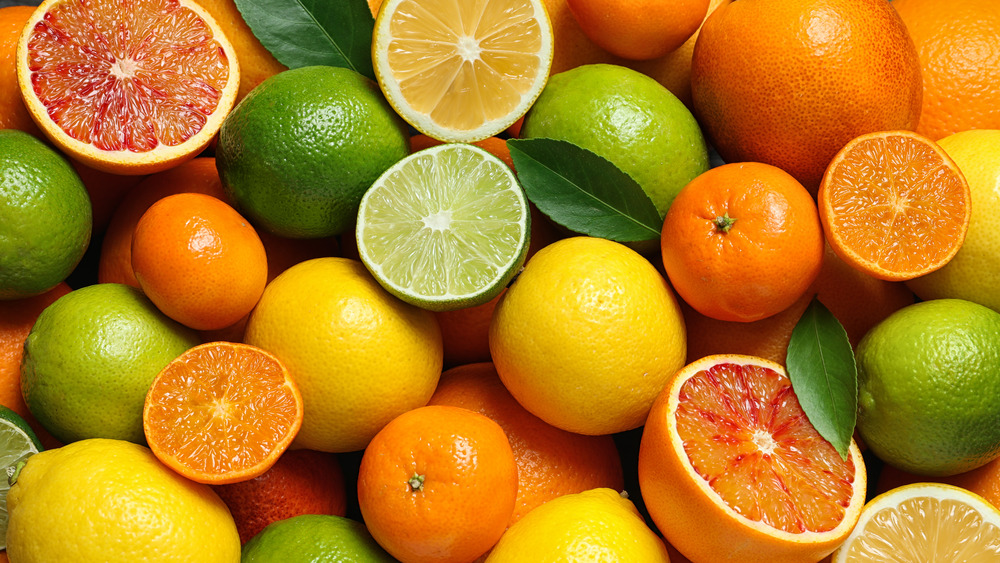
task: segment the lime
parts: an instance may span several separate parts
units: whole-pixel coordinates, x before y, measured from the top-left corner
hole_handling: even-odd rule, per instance
[[[216,154],[218,170],[226,191],[239,209],[251,222],[276,235],[294,238],[320,238],[339,234],[353,225],[361,197],[374,180],[390,166],[409,153],[409,135],[405,122],[397,116],[382,95],[375,82],[349,69],[313,65],[282,72],[267,79],[250,92],[229,115],[220,130]]]
[[[941,299],[917,303],[898,310],[870,330],[859,342],[856,353],[859,386],[857,427],[863,440],[878,457],[897,468],[920,475],[943,476],[965,472],[985,464],[1000,455],[1000,346],[1000,314],[984,306],[958,299]]]
[[[366,562],[394,562],[395,560],[378,545],[362,523],[343,517],[332,515],[301,515],[271,523],[244,545],[242,551],[242,563],[337,563],[349,561]]]
[[[14,299],[43,293],[64,280],[78,264],[89,244],[92,225],[92,211],[89,196],[79,176],[64,157],[30,134],[13,129],[0,131],[0,299]]]
[[[603,64],[581,66],[553,75],[535,103],[525,116],[520,133],[521,138],[545,137],[568,141],[603,156],[632,177],[643,189],[654,203],[662,219],[676,195],[691,179],[708,169],[709,159],[707,146],[697,122],[687,107],[662,85],[648,76],[622,66]]]
[[[40,452],[43,448],[36,436],[24,420],[15,412],[4,406],[0,405],[0,465],[6,473],[0,474],[0,549],[5,549],[5,541],[8,519],[6,499],[10,486],[7,478],[16,472],[18,463],[26,460],[28,456]]]
[[[143,444],[142,413],[146,393],[158,372],[187,349],[199,343],[196,333],[165,316],[136,288],[119,284],[96,284],[75,290],[57,300],[39,315],[25,342],[21,376],[22,393],[33,416],[55,437],[65,443],[87,438],[115,438]]]
[[[357,220],[357,246],[362,262],[385,289],[406,302],[435,311],[450,310],[482,304],[499,294],[523,264],[528,246],[530,214],[527,200],[511,169],[497,157],[473,145],[445,144],[422,150],[398,162],[378,178],[362,199]]]

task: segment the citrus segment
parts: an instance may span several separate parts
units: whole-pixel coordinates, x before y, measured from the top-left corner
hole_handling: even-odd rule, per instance
[[[965,238],[971,214],[969,186],[956,164],[936,143],[921,135],[906,131],[891,131],[863,135],[851,141],[834,157],[825,174],[818,193],[820,215],[827,238],[836,254],[847,263],[877,278],[893,281],[907,280],[938,270],[957,253]]]
[[[25,420],[16,413],[4,406],[0,406],[0,470],[4,470],[8,476],[16,470],[16,465],[43,449],[38,439]],[[8,479],[0,479],[0,549],[6,549],[5,540],[8,518],[6,499],[10,485]]]
[[[251,345],[215,341],[192,348],[165,367],[155,379],[147,395],[143,413],[143,429],[151,450],[165,464],[191,480],[202,483],[225,484],[254,478],[269,469],[292,441],[301,425],[303,413],[302,398],[283,364],[272,354]]]
[[[553,51],[551,24],[541,0],[390,0],[383,3],[376,18],[372,54],[377,79],[391,105],[420,132],[444,141],[475,141],[500,133],[525,113],[541,91],[548,77]]]
[[[26,106],[37,124],[57,146],[86,164],[109,172],[142,174],[164,169],[200,152],[209,143],[233,104],[239,84],[239,72],[233,48],[211,17],[192,0],[153,0],[131,3],[104,1],[83,3],[66,0],[46,0],[33,14],[21,36],[17,56],[18,80]]]

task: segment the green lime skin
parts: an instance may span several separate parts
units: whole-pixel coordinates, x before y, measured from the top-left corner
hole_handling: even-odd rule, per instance
[[[947,476],[972,470],[1000,456],[1000,314],[984,306],[960,299],[940,299],[921,302],[901,309],[870,330],[859,343],[856,353],[859,386],[857,427],[863,440],[880,459],[904,471],[926,476]]]
[[[140,290],[126,285],[109,283],[88,286],[69,292],[42,311],[26,339],[21,368],[22,394],[31,413],[51,434],[64,443],[90,438],[111,438],[145,444],[142,422],[142,412],[146,394],[154,379],[166,365],[186,350],[200,343],[197,333],[169,318],[158,310]]]
[[[634,179],[652,200],[662,219],[677,194],[689,181],[709,168],[709,155],[704,137],[693,115],[681,101],[657,81],[632,69],[610,64],[592,64],[577,67],[551,76],[540,96],[525,116],[520,133],[521,138],[549,138],[568,141],[606,158]]]
[[[387,563],[396,561],[377,544],[362,523],[343,517],[331,515],[301,515],[271,523],[243,546],[241,563]]]
[[[89,196],[78,174],[63,156],[30,134],[17,130],[0,130],[0,299],[16,299],[44,293],[67,278],[84,255],[90,241],[92,225],[92,209]]]
[[[353,227],[362,195],[385,170],[410,152],[408,127],[386,101],[375,82],[350,69],[321,66],[310,66],[284,71],[267,79],[250,92],[227,117],[220,130],[216,154],[218,170],[226,191],[240,210],[255,224],[276,235],[292,238],[317,238],[337,235]]]

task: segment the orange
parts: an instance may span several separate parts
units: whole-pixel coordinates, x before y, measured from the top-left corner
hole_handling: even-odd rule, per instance
[[[86,188],[92,204],[93,226],[93,231],[95,238],[99,233],[104,233],[117,207],[130,191],[134,187],[147,177],[142,175],[121,175],[109,173],[89,167],[73,160],[69,160]]]
[[[583,32],[597,45],[616,56],[634,60],[646,60],[660,57],[678,48],[698,29],[706,15],[710,0],[566,0],[570,10]]]
[[[691,81],[695,113],[724,162],[755,161],[774,165],[788,172],[814,193],[830,160],[851,139],[869,132],[915,128],[920,114],[922,85],[918,55],[901,19],[886,0],[740,0],[716,9],[703,24],[693,56]]]
[[[233,105],[239,85],[239,69],[234,49],[213,19],[193,0],[155,0],[138,4],[82,3],[71,0],[45,0],[30,18],[19,40],[17,55],[17,79],[25,105],[37,125],[58,148],[83,164],[113,173],[145,174],[168,168],[193,157],[208,145]]]
[[[98,282],[103,283],[119,283],[139,287],[132,270],[131,257],[132,236],[139,219],[152,204],[166,196],[178,193],[204,193],[228,202],[216,168],[214,157],[199,157],[162,172],[150,175],[127,193],[116,208],[108,224],[102,243],[98,267]]]
[[[488,337],[489,327],[493,313],[505,289],[494,298],[484,304],[448,311],[433,312],[441,329],[444,366],[450,367],[479,362],[487,362],[491,360]]]
[[[8,6],[0,8],[0,129],[18,129],[40,137],[43,135],[35,124],[24,105],[17,82],[15,56],[19,37],[35,8],[34,6]]]
[[[565,431],[549,425],[523,408],[504,387],[492,363],[485,362],[460,366],[445,371],[442,375],[437,389],[428,404],[462,407],[488,416],[503,428],[511,445],[517,466],[518,484],[516,506],[508,524],[512,525],[531,510],[557,497],[603,487],[621,491],[624,487],[622,464],[612,436],[586,436]]]
[[[638,461],[638,476],[643,498],[651,517],[667,540],[693,562],[733,560],[774,563],[819,560],[833,551],[848,536],[858,519],[866,497],[865,461],[852,441],[846,461],[812,427],[800,406],[783,368],[776,363],[749,356],[714,354],[683,367],[658,396],[642,433]]]
[[[759,163],[733,163],[711,169],[695,178],[681,190],[667,212],[661,233],[661,246],[664,269],[679,296],[700,313],[721,320],[747,322],[759,320],[783,311],[802,296],[819,273],[823,252],[822,229],[813,199],[803,186],[787,173],[773,166]]]
[[[192,347],[168,364],[155,378],[146,396],[142,417],[144,434],[151,450],[161,462],[189,479],[200,483],[225,484],[247,480],[259,476],[273,466],[291,442],[301,426],[303,411],[301,395],[281,361],[270,353],[251,345],[223,342],[213,342]]]
[[[511,446],[502,428],[494,421],[480,413],[453,406],[431,405],[408,411],[396,417],[379,431],[366,448],[360,463],[358,479],[358,501],[363,519],[376,541],[393,556],[408,563],[431,562],[469,562],[489,550],[501,536],[514,511],[517,488],[517,468]]]
[[[272,467],[262,474],[252,479],[224,485],[214,485],[213,489],[228,507],[234,519],[242,543],[246,543],[270,523],[304,514],[323,514],[345,516],[347,510],[345,484],[342,470],[335,454],[304,449],[285,451]]]
[[[969,129],[1000,129],[1000,5],[991,0],[960,0],[945,2],[933,0],[894,0],[892,5],[904,22],[917,48],[923,77],[923,100],[920,118],[916,131],[935,140]]]
[[[197,330],[212,330],[227,327],[249,314],[263,293],[267,278],[267,258],[262,242],[251,225],[229,205],[209,195],[185,193],[168,196],[154,203],[141,217],[134,232],[132,243],[132,264],[135,275],[143,291],[159,309],[175,320]]]
[[[827,239],[839,257],[852,266],[880,279],[899,281],[913,279],[941,268],[957,253],[965,238],[971,215],[969,186],[957,165],[938,144],[921,135],[905,131],[889,131],[863,135],[851,141],[838,152],[827,169],[818,192],[819,213]]]
[[[887,464],[883,465],[880,472],[875,494],[879,494],[904,485],[921,482],[936,482],[949,484],[964,488],[981,496],[996,507],[1000,509],[1000,457],[988,463],[970,471],[950,476],[927,476],[911,474]]]

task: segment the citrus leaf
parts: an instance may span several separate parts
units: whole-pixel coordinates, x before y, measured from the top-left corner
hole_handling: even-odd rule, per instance
[[[786,357],[786,365],[793,389],[807,417],[821,436],[831,443],[841,456],[846,459],[854,430],[857,412],[857,372],[853,351],[844,328],[825,306],[814,298],[800,318],[792,332]]]
[[[371,45],[374,22],[369,6],[365,0],[235,0],[236,6],[256,38],[280,62],[290,68],[319,65],[349,68],[375,80],[371,57]]]
[[[558,224],[578,233],[622,242],[648,240],[660,237],[662,221],[651,199],[631,177],[605,158],[567,141],[542,138],[528,139],[510,139],[507,143],[518,177],[528,197],[541,211]]]

